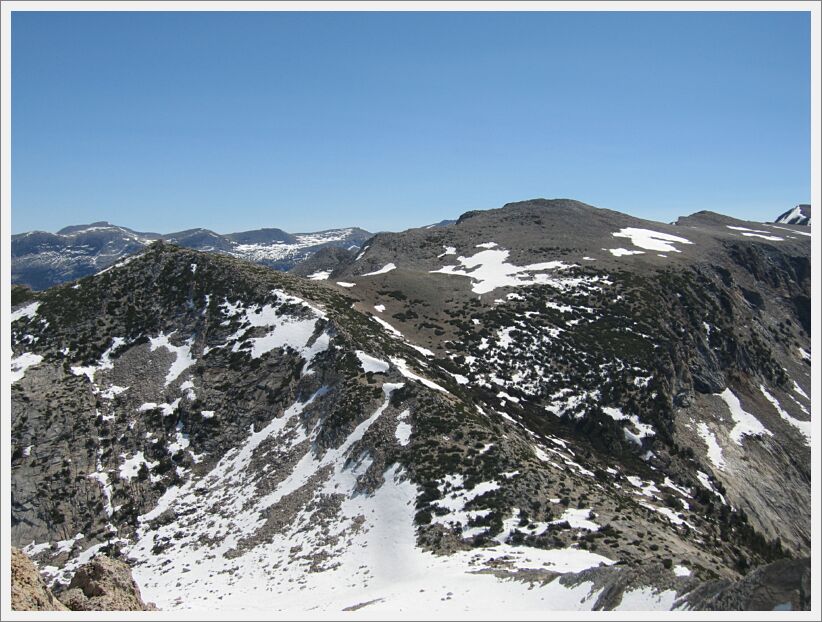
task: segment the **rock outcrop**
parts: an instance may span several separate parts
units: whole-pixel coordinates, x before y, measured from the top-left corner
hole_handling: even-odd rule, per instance
[[[17,611],[65,611],[69,609],[58,600],[47,586],[33,562],[19,549],[12,547],[11,554],[11,609]]]
[[[147,611],[156,610],[154,603],[144,603],[138,586],[132,576],[129,566],[120,561],[103,556],[98,556],[78,569],[66,591],[60,593],[60,599],[67,608],[74,611]]]
[[[756,569],[737,582],[719,581],[703,584],[683,599],[687,607],[696,610],[731,611],[805,611],[811,608],[811,565],[810,558],[780,560]]]

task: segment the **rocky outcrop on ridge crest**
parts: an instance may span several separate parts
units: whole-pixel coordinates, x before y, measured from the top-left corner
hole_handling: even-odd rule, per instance
[[[65,611],[69,609],[55,597],[42,578],[33,562],[19,549],[12,547],[11,552],[11,609],[17,611]]]

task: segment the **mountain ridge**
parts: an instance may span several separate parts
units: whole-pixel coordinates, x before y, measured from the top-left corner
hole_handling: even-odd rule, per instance
[[[443,227],[371,236],[359,251],[341,253],[307,276],[277,272],[235,257],[199,252],[159,241],[102,273],[41,292],[16,290],[12,319],[12,538],[60,584],[93,552],[117,551],[131,563],[143,595],[163,608],[249,607],[256,593],[264,610],[305,611],[305,590],[326,613],[364,606],[375,612],[427,610],[447,614],[478,606],[488,611],[541,611],[549,601],[557,608],[718,608],[720,591],[749,575],[748,586],[773,580],[752,568],[808,555],[810,543],[810,327],[801,320],[810,307],[810,237],[759,224],[700,217],[665,226],[604,210],[578,229],[564,206],[552,215],[524,208],[480,214]]]

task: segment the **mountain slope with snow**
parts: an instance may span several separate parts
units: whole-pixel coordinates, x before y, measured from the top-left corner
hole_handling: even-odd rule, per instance
[[[143,595],[165,609],[274,611],[330,614],[362,609],[375,615],[543,612],[547,609],[657,609],[713,607],[742,578],[772,576],[750,570],[781,559],[807,556],[810,543],[810,379],[808,238],[702,212],[666,226],[568,201],[536,201],[468,215],[447,226],[374,236],[361,252],[341,254],[324,279],[280,273],[231,257],[154,244],[122,266],[40,293],[15,290],[12,320],[12,537],[57,584],[97,551],[116,550],[131,563]],[[762,230],[779,241],[744,234]]]
[[[778,217],[775,221],[778,224],[805,225],[810,226],[811,214],[810,216],[811,206],[808,204],[799,204],[792,209],[785,212]]]

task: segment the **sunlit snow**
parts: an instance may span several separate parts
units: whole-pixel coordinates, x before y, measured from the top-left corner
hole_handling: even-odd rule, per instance
[[[621,247],[619,248],[608,249],[609,252],[616,257],[634,255],[644,254],[644,251],[630,250]]]
[[[682,252],[674,246],[675,243],[684,244],[692,244],[692,242],[684,238],[677,236],[647,229],[628,227],[622,229],[618,232],[612,234],[613,237],[629,238],[633,245],[643,249],[661,252]]]
[[[356,353],[364,372],[383,373],[387,372],[389,368],[389,364],[362,351],[357,350]]]
[[[781,418],[797,429],[805,438],[806,445],[810,445],[810,442],[812,434],[812,426],[811,421],[802,421],[793,417],[784,410],[774,396],[767,391],[764,385],[760,384],[759,387],[761,391],[768,401],[772,404],[779,414]]]
[[[43,356],[36,354],[27,352],[11,359],[11,371],[10,375],[11,385],[23,378],[27,369],[38,364],[43,360]]]
[[[742,236],[749,237],[756,237],[771,241],[784,241],[784,238],[776,236],[770,235],[770,232],[762,230],[758,230],[750,229],[745,227],[726,225],[730,229],[740,231]]]
[[[41,303],[39,301],[35,301],[24,306],[11,313],[10,320],[11,324],[25,317],[30,319],[35,316]]]
[[[411,371],[404,359],[396,357],[390,357],[391,362],[395,365],[402,375],[410,379],[418,381],[430,388],[449,394],[451,393],[438,384],[426,378],[420,376]]]
[[[151,351],[155,351],[159,348],[162,347],[175,355],[175,360],[171,365],[165,379],[165,385],[167,386],[177,378],[186,369],[197,362],[191,357],[191,346],[193,339],[186,341],[185,345],[179,346],[174,346],[169,340],[169,334],[168,336],[161,332],[157,337],[150,338],[150,345]]]
[[[566,283],[550,274],[539,273],[546,271],[558,271],[565,270],[574,266],[558,261],[537,263],[524,266],[517,266],[506,261],[510,253],[508,250],[488,248],[469,257],[459,256],[457,260],[465,270],[452,265],[430,272],[469,277],[473,280],[472,292],[479,294],[484,294],[500,287],[514,287],[537,284],[547,284],[561,287]],[[490,243],[478,246],[487,248]]]
[[[729,409],[731,416],[735,423],[734,428],[730,431],[730,436],[732,440],[741,446],[743,437],[746,436],[772,435],[756,417],[742,408],[739,400],[728,387],[719,395],[725,402]]]
[[[331,273],[330,269],[326,271],[318,271],[311,274],[307,276],[308,279],[313,280],[327,280]]]
[[[726,465],[721,448],[714,433],[708,427],[706,423],[700,422],[697,431],[707,445],[707,456],[710,461],[717,469],[724,470]]]
[[[372,272],[366,273],[360,276],[370,276],[382,274],[389,272],[397,268],[394,263],[389,263],[377,270]]]

